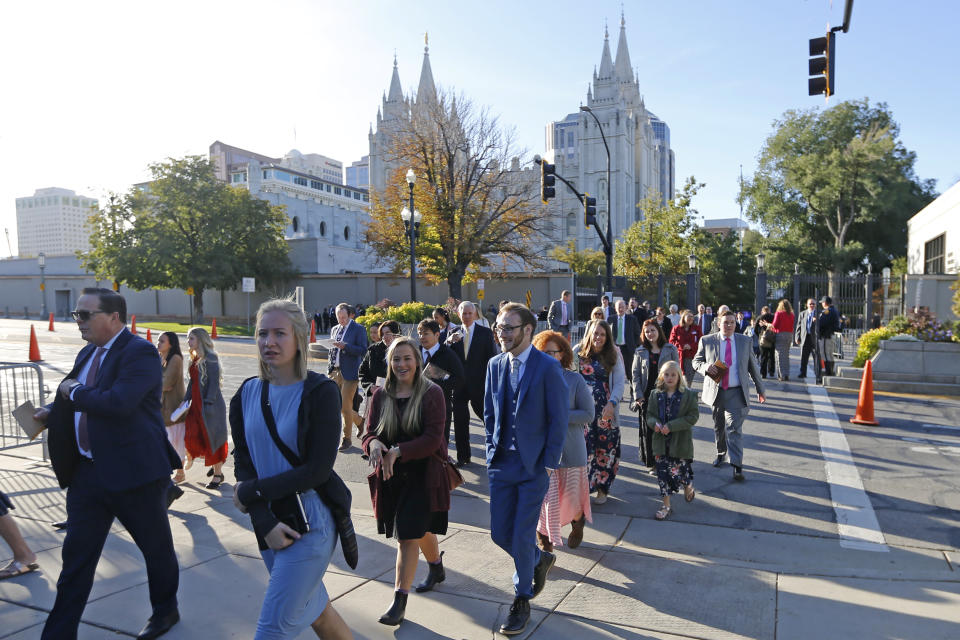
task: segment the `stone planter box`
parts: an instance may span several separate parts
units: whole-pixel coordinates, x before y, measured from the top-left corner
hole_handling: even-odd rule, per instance
[[[880,342],[879,350],[872,360],[872,367],[874,372],[915,375],[929,382],[940,381],[947,377],[960,377],[960,343],[885,340]]]

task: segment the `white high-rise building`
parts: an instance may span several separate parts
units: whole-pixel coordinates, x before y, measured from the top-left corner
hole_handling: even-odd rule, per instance
[[[21,258],[37,256],[41,251],[49,256],[69,255],[90,249],[90,228],[88,220],[98,206],[97,199],[76,194],[73,190],[53,187],[36,190],[33,197],[16,198],[18,253]]]
[[[637,205],[646,197],[657,195],[663,202],[674,197],[674,155],[670,147],[670,132],[666,122],[647,110],[639,89],[638,75],[631,65],[626,38],[625,21],[622,17],[616,56],[611,56],[609,34],[605,33],[599,70],[595,70],[585,104],[597,116],[610,151],[610,203],[607,202],[607,156],[597,123],[589,113],[578,111],[547,125],[545,160],[555,164],[557,173],[570,181],[577,189],[597,198],[598,221],[602,230],[606,229],[605,215],[610,212],[613,239],[621,237],[624,231],[642,217]],[[556,243],[563,244],[574,238],[579,249],[588,248],[601,249],[601,243],[595,231],[584,227],[582,206],[576,197],[558,181],[555,198],[549,202],[549,209],[559,224],[554,225]]]

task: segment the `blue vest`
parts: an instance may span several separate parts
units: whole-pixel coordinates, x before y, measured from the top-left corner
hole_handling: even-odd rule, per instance
[[[510,375],[510,367],[508,362],[507,373],[504,382],[504,390],[502,404],[502,411],[503,419],[501,427],[499,446],[514,450],[518,449],[516,437],[515,421],[517,408],[518,390],[513,390]]]

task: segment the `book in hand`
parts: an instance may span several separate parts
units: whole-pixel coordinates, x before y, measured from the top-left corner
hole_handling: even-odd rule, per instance
[[[172,411],[170,416],[171,422],[176,423],[180,422],[185,416],[189,409],[191,405],[191,400],[184,400],[178,407]]]
[[[423,373],[426,377],[432,381],[437,382],[448,379],[450,376],[449,372],[431,362],[424,368]]]
[[[34,414],[36,410],[32,402],[28,400],[13,410],[12,414],[24,432],[33,440],[46,428],[46,425],[34,419]]]
[[[714,364],[714,366],[718,372],[714,375],[709,376],[718,384],[721,384],[724,376],[729,367],[721,360],[717,360]]]

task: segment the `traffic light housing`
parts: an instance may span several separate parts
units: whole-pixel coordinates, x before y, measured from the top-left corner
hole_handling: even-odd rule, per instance
[[[541,172],[541,199],[544,204],[547,204],[548,200],[555,197],[555,186],[556,176],[555,178],[556,169],[555,165],[548,163],[545,160],[540,162]]]
[[[597,200],[595,197],[591,197],[587,194],[584,194],[584,199],[583,203],[584,209],[584,224],[586,228],[596,224],[596,206]]]
[[[825,37],[809,39],[809,49],[811,57],[808,62],[809,68],[808,90],[808,96],[821,95],[828,97],[834,95],[835,91],[836,34],[831,30]]]

